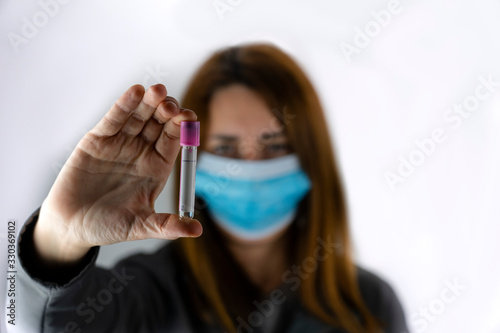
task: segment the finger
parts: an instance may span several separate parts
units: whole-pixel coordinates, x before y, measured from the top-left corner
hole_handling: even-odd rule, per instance
[[[98,136],[113,136],[120,130],[129,117],[133,110],[137,108],[141,101],[144,95],[144,87],[140,85],[134,85],[127,90],[115,103],[94,128],[90,132]]]
[[[176,158],[179,151],[180,127],[180,121],[196,121],[197,117],[195,113],[191,110],[187,109],[182,109],[180,113],[176,116],[170,119],[166,122],[160,135],[156,143],[155,148],[160,155],[167,161],[174,161]]]
[[[150,87],[146,92],[143,98],[136,109],[132,113],[123,126],[120,132],[129,137],[134,137],[138,135],[142,130],[144,126],[154,112],[158,105],[164,100],[167,95],[167,91],[164,85],[158,84]]]
[[[165,213],[152,213],[146,220],[135,223],[130,233],[131,239],[127,240],[136,240],[153,238],[158,239],[175,239],[181,237],[197,237],[201,235],[203,230],[201,223],[197,219],[183,220],[179,219],[178,215]]]
[[[163,128],[164,123],[173,117],[180,113],[180,108],[179,104],[175,98],[168,96],[162,101],[156,109],[152,117],[148,121],[144,127],[141,133],[142,136],[146,142],[153,142],[157,140],[160,135]]]

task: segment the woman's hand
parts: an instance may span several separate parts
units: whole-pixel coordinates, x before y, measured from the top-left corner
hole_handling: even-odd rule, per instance
[[[154,202],[162,190],[171,172],[180,149],[179,141],[181,121],[193,121],[198,118],[192,110],[179,109],[179,104],[173,97],[167,97],[167,90],[162,84],[150,86],[146,93],[141,85],[132,86],[122,95],[97,125],[82,138],[63,167],[41,207],[39,219],[35,228],[34,241],[37,251],[45,261],[61,264],[74,262],[83,257],[92,246],[151,238],[170,239],[199,236],[203,231],[198,220],[180,221],[178,215],[154,212]]]

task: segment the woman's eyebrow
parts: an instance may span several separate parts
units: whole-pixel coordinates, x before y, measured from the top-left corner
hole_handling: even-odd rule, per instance
[[[220,134],[213,134],[215,135],[210,135],[210,138],[215,139],[217,139],[227,141],[237,141],[239,137],[235,136]]]
[[[283,131],[279,131],[281,132],[268,132],[261,134],[260,140],[268,140],[276,137],[280,137],[285,135],[285,132]]]
[[[224,134],[214,134],[209,136],[212,139],[217,139],[225,141],[236,141],[240,138],[237,136],[230,135]],[[268,140],[276,137],[280,137],[285,135],[285,131],[281,131],[279,132],[268,132],[261,134],[260,138],[258,139],[263,140]]]

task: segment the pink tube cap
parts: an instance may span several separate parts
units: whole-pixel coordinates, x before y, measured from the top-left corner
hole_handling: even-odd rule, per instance
[[[200,125],[199,121],[181,121],[180,140],[180,146],[200,146]]]

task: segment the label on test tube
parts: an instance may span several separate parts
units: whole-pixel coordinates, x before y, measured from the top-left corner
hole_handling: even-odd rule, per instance
[[[182,147],[181,155],[180,178],[179,205],[179,216],[182,218],[194,218],[195,182],[197,155],[197,146],[199,146],[200,129],[199,128],[199,121],[181,121],[180,144]]]

